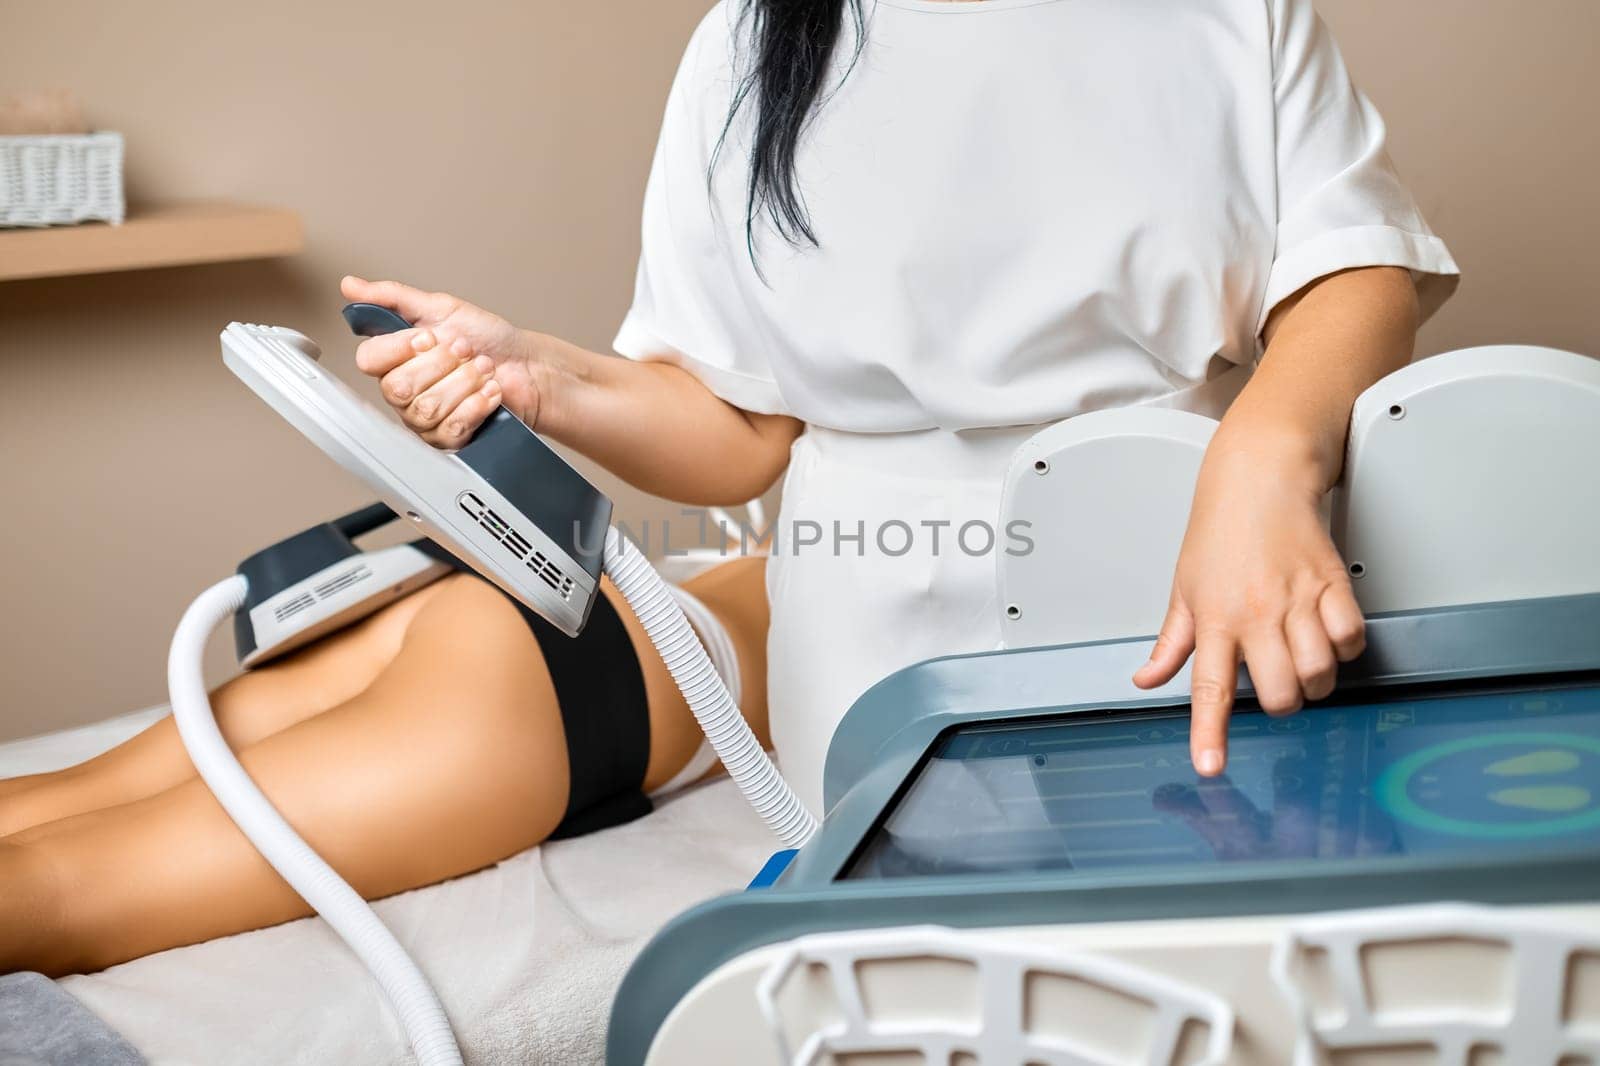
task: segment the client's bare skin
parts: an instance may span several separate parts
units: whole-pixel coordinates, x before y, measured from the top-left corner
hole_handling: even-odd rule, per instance
[[[222,730],[250,774],[306,840],[367,898],[377,898],[475,871],[543,841],[563,816],[569,790],[561,714],[538,644],[510,600],[479,578],[455,574],[308,648],[221,686],[212,696]],[[153,952],[302,917],[310,910],[253,849],[196,776],[169,718],[98,758],[58,772],[0,782],[0,972],[29,969],[53,975],[93,971]],[[740,558],[718,566],[685,584],[724,623],[735,645],[743,678],[744,715],[766,745],[766,605],[761,558]],[[645,676],[652,736],[645,791],[665,783],[686,764],[701,740],[697,724],[633,615],[607,580],[603,588],[626,623]]]

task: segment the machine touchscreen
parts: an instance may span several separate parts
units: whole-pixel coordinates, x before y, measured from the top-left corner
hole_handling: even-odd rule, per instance
[[[851,879],[1032,871],[1111,871],[1238,862],[1318,861],[1459,853],[1513,863],[1519,856],[1600,852],[1600,687],[1591,685],[1435,695],[1398,702],[1349,703],[1310,709],[1292,717],[1272,718],[1257,711],[1236,714],[1231,724],[1229,770],[1219,779],[1199,779],[1188,761],[1188,714],[1170,712],[1109,718],[1056,718],[958,727],[943,736],[842,876]]]

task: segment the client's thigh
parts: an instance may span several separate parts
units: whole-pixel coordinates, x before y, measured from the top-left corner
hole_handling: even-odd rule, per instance
[[[426,587],[360,621],[280,659],[234,678],[212,693],[213,710],[223,733],[232,748],[241,749],[358,696],[394,661],[415,618],[431,601],[467,577],[453,577]],[[120,805],[158,793],[193,777],[194,770],[171,719],[165,718],[129,740],[81,764],[58,771],[0,783],[0,836],[93,810]]]

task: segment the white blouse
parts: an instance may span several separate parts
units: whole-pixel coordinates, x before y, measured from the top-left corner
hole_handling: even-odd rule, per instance
[[[850,30],[836,55],[828,95],[801,139],[796,175],[821,247],[791,246],[758,220],[752,264],[744,228],[748,149],[756,100],[746,101],[707,180],[737,77],[749,60],[737,2],[723,0],[695,31],[671,90],[646,195],[635,298],[614,345],[621,355],[680,363],[733,405],[844,431],[879,432],[1033,424],[1174,394],[1259,355],[1259,332],[1270,309],[1312,281],[1341,269],[1382,264],[1411,269],[1428,314],[1453,290],[1457,268],[1444,244],[1429,229],[1386,156],[1383,120],[1351,82],[1335,43],[1308,0],[866,0],[866,40],[856,61]]]

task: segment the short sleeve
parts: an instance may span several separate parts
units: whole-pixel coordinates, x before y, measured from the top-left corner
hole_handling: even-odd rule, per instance
[[[1431,231],[1387,156],[1385,123],[1369,99],[1354,87],[1333,37],[1308,0],[1269,0],[1272,20],[1273,79],[1277,139],[1278,219],[1276,248],[1257,331],[1277,304],[1317,279],[1341,270],[1371,265],[1409,268],[1416,282],[1423,319],[1432,314],[1454,290],[1460,273],[1446,245]]]
[[[737,275],[744,254],[742,217],[731,229],[715,207],[708,181],[712,158],[727,115],[733,77],[729,55],[728,11],[722,3],[712,10],[693,35],[671,88],[644,199],[640,253],[633,302],[612,345],[617,353],[633,359],[666,361],[690,371],[718,396],[741,409],[757,413],[789,413],[765,357],[767,346],[760,320],[750,312]],[[722,160],[718,173],[732,166],[732,158]]]

